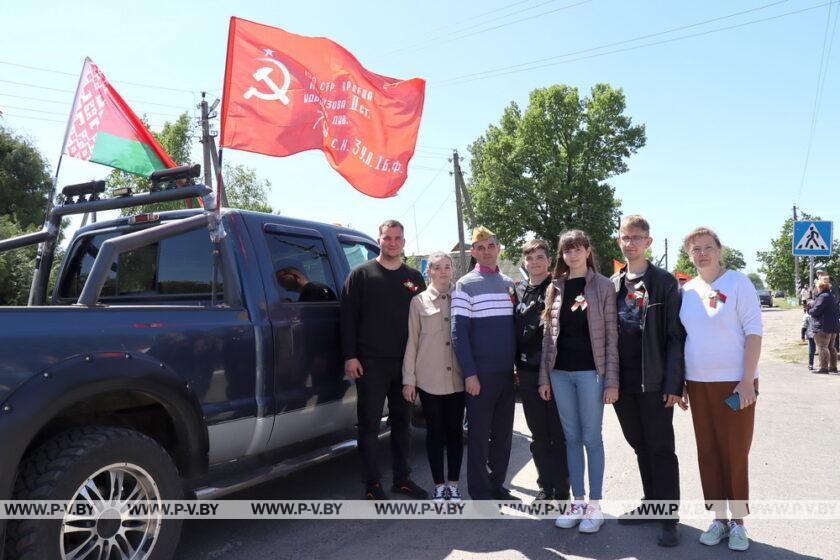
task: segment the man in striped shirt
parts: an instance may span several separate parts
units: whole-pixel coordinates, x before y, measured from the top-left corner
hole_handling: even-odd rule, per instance
[[[452,342],[465,379],[466,403],[468,426],[468,490],[472,499],[517,500],[503,485],[510,457],[514,412],[514,367],[516,351],[516,342],[514,318],[515,288],[511,279],[500,273],[497,264],[500,248],[496,236],[486,228],[480,227],[473,230],[471,254],[477,263],[475,268],[457,281],[451,304]]]

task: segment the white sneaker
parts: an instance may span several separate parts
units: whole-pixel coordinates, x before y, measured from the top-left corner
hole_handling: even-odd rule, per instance
[[[719,544],[724,539],[729,537],[729,529],[727,525],[718,520],[714,520],[706,531],[701,534],[699,538],[699,542],[708,546],[713,546]]]
[[[447,485],[447,493],[449,501],[457,502],[461,502],[461,496],[459,492],[458,486]]]
[[[585,504],[572,503],[561,516],[556,519],[555,524],[556,527],[566,529],[574,527],[580,522],[584,515]]]
[[[604,522],[604,517],[600,507],[599,506],[587,505],[583,518],[580,522],[579,528],[579,532],[584,533],[597,533]]]
[[[446,499],[446,485],[439,485],[435,487],[433,498],[432,498],[434,502],[444,502]]]
[[[743,524],[738,524],[733,521],[729,521],[729,530],[728,549],[736,551],[746,551],[749,547],[749,539]]]

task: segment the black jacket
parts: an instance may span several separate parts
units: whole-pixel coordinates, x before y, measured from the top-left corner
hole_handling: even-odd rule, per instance
[[[813,323],[813,331],[816,333],[836,333],[840,332],[840,320],[838,320],[838,312],[837,303],[834,297],[830,291],[822,292],[817,296],[808,312],[814,320]]]
[[[642,334],[642,368],[640,384],[642,392],[658,391],[664,394],[682,395],[685,376],[684,347],[686,335],[684,328],[679,319],[681,296],[677,280],[668,272],[649,263],[643,278],[646,293],[641,322]],[[618,295],[625,281],[626,266],[611,277]]]
[[[517,304],[515,311],[515,316],[517,339],[517,353],[516,366],[520,369],[527,369],[538,370],[540,366],[540,360],[542,352],[543,326],[542,316],[545,305],[545,297],[547,289],[551,282],[551,274],[540,284],[536,286],[530,286],[527,280],[520,281],[516,286]]]

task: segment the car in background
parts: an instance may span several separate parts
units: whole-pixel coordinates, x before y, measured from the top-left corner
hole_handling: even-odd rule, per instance
[[[785,295],[784,291],[778,290],[776,290],[773,295],[774,295],[774,297],[784,298],[785,296]]]
[[[765,305],[769,307],[773,307],[772,294],[770,291],[765,289],[766,290],[757,290],[759,300],[761,305],[763,306]]]

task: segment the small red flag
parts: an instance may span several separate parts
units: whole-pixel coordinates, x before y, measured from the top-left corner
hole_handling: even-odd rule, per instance
[[[421,79],[400,80],[372,73],[365,69],[351,53],[329,39],[296,35],[274,27],[232,17],[230,25],[221,117],[221,146],[276,156],[286,156],[317,148],[324,152],[330,165],[359,191],[372,197],[383,198],[395,195],[406,179],[407,166],[414,152],[424,100],[425,81]]]

